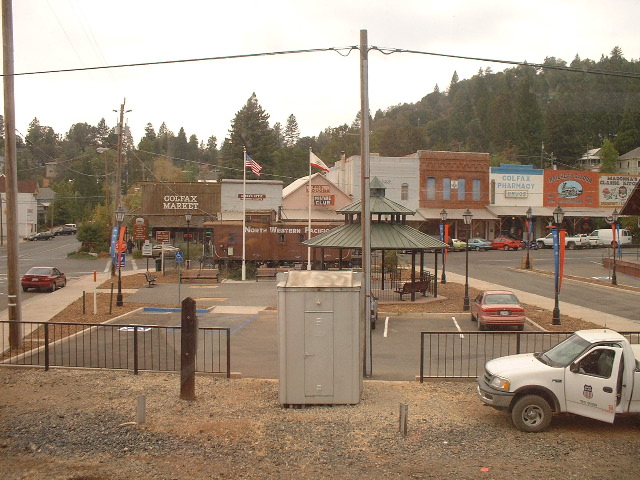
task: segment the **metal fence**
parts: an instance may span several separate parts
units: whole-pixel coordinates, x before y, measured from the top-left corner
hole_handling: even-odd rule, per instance
[[[0,363],[15,365],[42,365],[46,370],[53,366],[88,368],[126,369],[131,370],[136,374],[141,370],[158,371],[180,371],[181,328],[144,325],[30,322],[1,321],[2,338]],[[230,378],[230,328],[203,327],[198,330],[198,346],[196,362],[196,371],[206,373],[221,373]],[[22,348],[10,348],[8,341],[8,331],[10,323],[19,323],[24,335]]]
[[[514,354],[539,352],[547,350],[571,336],[574,332],[483,332],[472,331],[468,332],[421,332],[420,375],[421,383],[426,378],[475,378],[484,373],[484,366],[486,362],[494,358]],[[640,332],[620,332],[632,343],[640,343]]]

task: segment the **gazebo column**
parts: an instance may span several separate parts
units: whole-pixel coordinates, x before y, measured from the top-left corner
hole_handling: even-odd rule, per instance
[[[424,250],[420,250],[420,279],[421,281],[424,280]]]
[[[381,290],[385,291],[385,250],[383,249],[380,251],[382,252],[381,267]]]
[[[416,267],[415,263],[416,259],[416,252],[415,250],[411,250],[411,261],[412,265],[411,270],[411,281],[415,286],[416,278],[415,274],[416,272]],[[416,289],[412,288],[411,293],[411,302],[415,301],[415,290]]]
[[[433,288],[434,294],[434,298],[437,298],[438,294],[437,295],[438,281],[438,251],[434,249],[434,277],[433,279],[434,283]]]
[[[343,253],[343,249],[341,247],[339,250],[339,262],[338,266],[339,270],[342,270],[343,268],[342,257]]]
[[[325,252],[324,248],[321,248],[321,255],[320,266],[320,270],[325,270]]]

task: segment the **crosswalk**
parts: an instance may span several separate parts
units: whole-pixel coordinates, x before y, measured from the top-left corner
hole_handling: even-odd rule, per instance
[[[131,259],[126,262],[131,264],[131,270],[137,271],[139,268],[135,259],[131,258],[133,259]],[[105,268],[104,267],[103,273],[109,273],[111,270],[111,261],[110,259],[106,261]]]

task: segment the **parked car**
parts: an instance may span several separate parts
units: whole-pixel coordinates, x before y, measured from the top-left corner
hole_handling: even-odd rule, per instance
[[[472,321],[478,321],[478,330],[484,330],[489,327],[508,326],[515,326],[519,330],[524,330],[525,315],[525,311],[515,294],[510,291],[502,290],[488,290],[478,294],[471,304],[471,315]]]
[[[468,245],[470,250],[474,250],[478,251],[482,250],[486,251],[487,250],[492,249],[492,243],[484,238],[475,237],[468,240]]]
[[[517,250],[522,247],[522,243],[520,240],[516,240],[508,237],[496,237],[491,243],[492,249],[513,250]]]
[[[34,288],[40,290],[44,290],[52,292],[59,288],[66,286],[66,276],[55,267],[33,267],[23,275],[21,279],[22,290],[26,292],[30,288]]]
[[[155,243],[152,246],[152,257],[160,257],[164,248],[164,255],[167,257],[174,257],[176,251],[181,249],[169,244],[165,244]]]
[[[463,251],[465,250],[467,245],[464,241],[458,239],[452,238],[449,243],[450,245],[450,249],[454,251]]]
[[[59,228],[54,231],[55,236],[56,235],[75,235],[77,232],[77,228],[72,226],[68,226],[66,225],[64,226]]]
[[[30,241],[45,240],[50,240],[54,238],[55,237],[54,233],[50,232],[40,232],[31,235],[26,238]]]

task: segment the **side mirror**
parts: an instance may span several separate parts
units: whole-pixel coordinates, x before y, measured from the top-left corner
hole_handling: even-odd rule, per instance
[[[578,373],[579,371],[579,365],[576,363],[574,362],[570,364],[570,371],[573,373]]]

